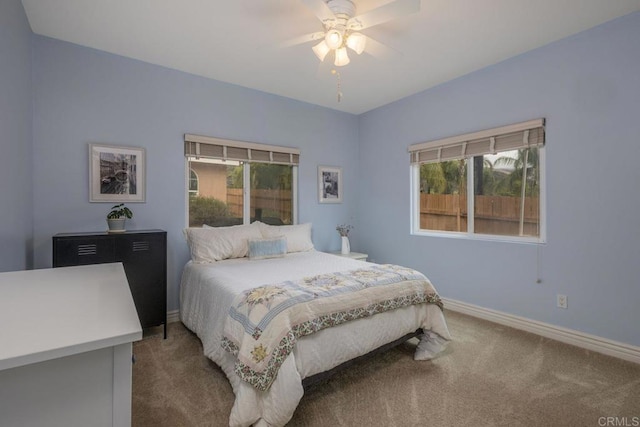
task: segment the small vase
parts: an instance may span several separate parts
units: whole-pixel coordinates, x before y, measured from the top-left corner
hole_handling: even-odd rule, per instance
[[[349,254],[350,252],[350,245],[349,240],[347,236],[341,236],[341,254]]]

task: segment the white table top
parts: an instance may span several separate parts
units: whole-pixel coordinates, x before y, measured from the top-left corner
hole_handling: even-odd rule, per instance
[[[357,259],[364,259],[368,258],[368,254],[361,253],[357,252],[349,252],[348,254],[344,254],[343,255],[341,251],[333,251],[335,252],[330,252],[331,254],[350,258]]]
[[[8,369],[29,364],[117,345],[142,339],[142,331],[122,263],[105,264],[0,273],[0,352],[0,370]]]

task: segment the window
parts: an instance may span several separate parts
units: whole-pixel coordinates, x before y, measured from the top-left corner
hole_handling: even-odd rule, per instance
[[[199,188],[198,174],[192,169],[189,169],[190,173],[189,183],[188,190],[190,195],[194,195],[197,196],[199,192],[198,190]]]
[[[297,165],[299,161],[299,150],[293,148],[272,146],[237,141],[233,141],[187,134],[185,138],[185,155],[189,172],[188,184],[188,223],[191,228],[205,224],[211,226],[223,226],[247,224],[256,220],[275,225],[292,224],[297,223]]]
[[[544,119],[532,121],[410,146],[412,177],[412,233],[491,238],[522,241],[544,241],[544,224],[541,205],[544,198]]]

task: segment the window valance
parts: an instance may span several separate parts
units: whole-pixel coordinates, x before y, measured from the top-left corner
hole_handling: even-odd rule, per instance
[[[184,146],[185,156],[191,158],[205,158],[225,160],[232,160],[246,162],[254,162],[284,164],[295,165],[299,165],[300,149],[294,148],[231,140],[190,134],[184,134]]]
[[[416,144],[409,146],[410,160],[412,164],[429,163],[466,158],[505,151],[541,146],[545,145],[545,118],[485,130]]]

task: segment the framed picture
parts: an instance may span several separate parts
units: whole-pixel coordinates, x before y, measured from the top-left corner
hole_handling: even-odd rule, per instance
[[[320,166],[318,168],[318,183],[319,203],[341,203],[343,199],[342,169],[338,167]]]
[[[145,202],[145,148],[89,144],[89,170],[90,202]]]

